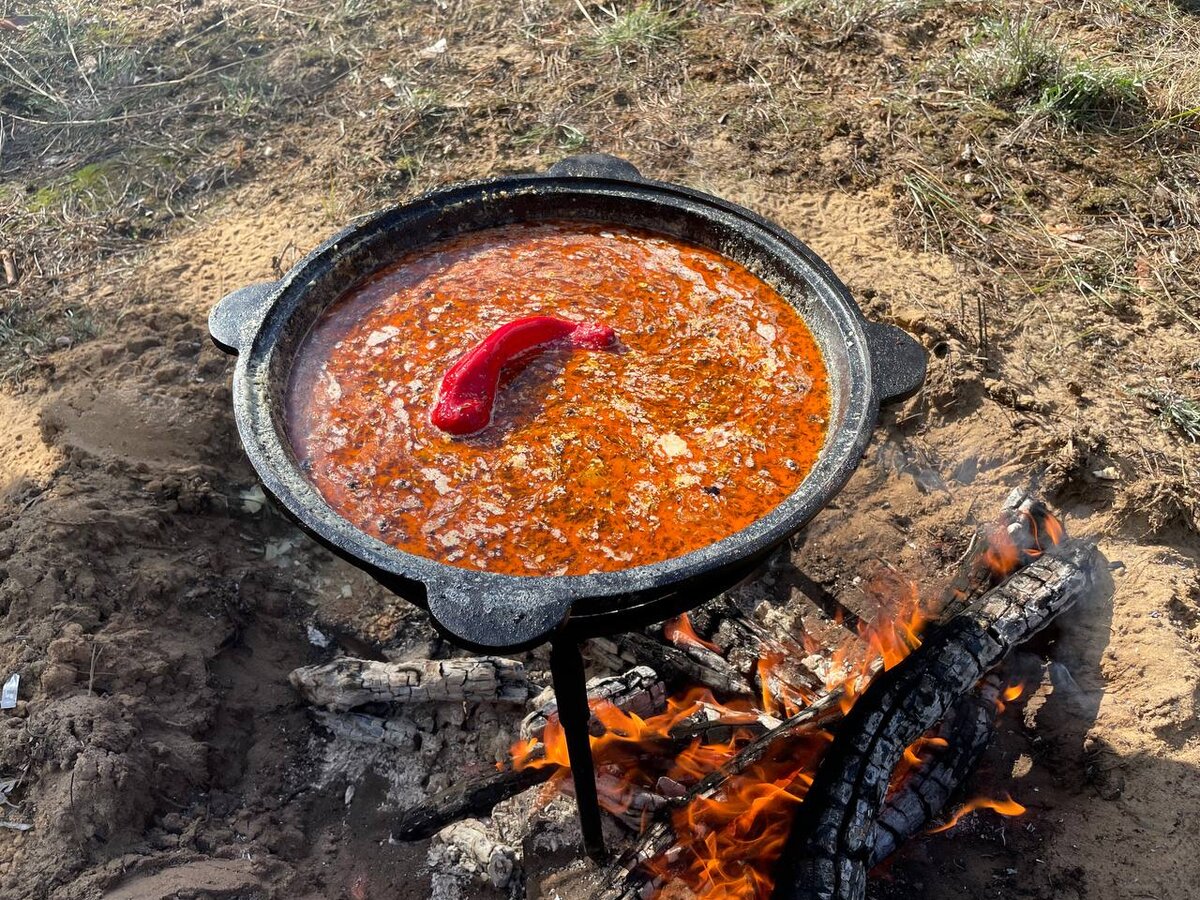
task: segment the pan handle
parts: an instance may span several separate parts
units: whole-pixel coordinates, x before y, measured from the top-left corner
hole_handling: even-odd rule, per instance
[[[901,328],[888,324],[867,322],[866,327],[866,341],[871,360],[872,378],[881,404],[899,401],[912,396],[921,388],[925,379],[927,365],[926,354],[920,343]]]
[[[247,325],[258,322],[277,286],[278,282],[262,282],[252,284],[232,292],[223,297],[210,312],[208,325],[211,338],[218,348],[230,354],[238,354]]]
[[[609,154],[594,153],[576,155],[564,158],[550,168],[548,174],[554,176],[606,178],[625,181],[642,181],[646,180],[635,166],[626,160]]]
[[[498,584],[499,576],[463,570],[462,574],[438,579],[426,584],[427,607],[434,623],[457,643],[478,651],[517,650],[541,644],[565,620],[570,610],[570,596],[548,596],[545,592],[514,585]]]

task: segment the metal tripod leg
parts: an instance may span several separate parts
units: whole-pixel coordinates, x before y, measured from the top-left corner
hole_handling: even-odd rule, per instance
[[[602,861],[606,855],[601,824],[601,818],[588,730],[590,717],[583,661],[578,643],[566,637],[560,637],[552,641],[550,662],[560,720],[563,727],[574,784],[585,851],[589,857],[598,862]]]

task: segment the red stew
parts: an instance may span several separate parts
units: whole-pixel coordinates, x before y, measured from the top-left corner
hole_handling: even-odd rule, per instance
[[[729,536],[768,513],[796,489],[813,465],[824,443],[829,409],[827,374],[816,342],[795,308],[746,268],[710,250],[653,234],[613,227],[563,223],[513,226],[476,232],[406,256],[341,297],[324,313],[300,348],[288,388],[287,421],[291,442],[311,481],[333,509],[356,526],[397,548],[463,567],[526,575],[579,574],[622,569],[676,557]],[[502,373],[490,425],[459,438],[437,429],[430,418],[442,377],[473,347],[505,323],[527,316],[555,316],[575,322],[602,322],[616,330],[618,345],[596,353],[553,346]]]

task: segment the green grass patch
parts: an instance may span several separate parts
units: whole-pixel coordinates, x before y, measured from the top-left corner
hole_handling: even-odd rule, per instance
[[[587,135],[580,130],[570,125],[560,123],[558,124],[537,124],[517,135],[513,142],[515,146],[523,148],[530,147],[541,149],[552,145],[556,150],[568,153],[577,152],[585,148],[589,143]]]
[[[116,161],[105,161],[85,165],[48,185],[41,187],[29,198],[28,207],[31,212],[54,212],[65,207],[95,212],[111,208],[125,196],[127,183],[124,174],[125,167]]]
[[[1194,443],[1200,440],[1200,403],[1170,390],[1156,388],[1141,392],[1157,413],[1164,430],[1174,429]]]
[[[612,51],[617,53],[636,52],[644,54],[677,41],[688,17],[687,13],[677,8],[665,7],[657,3],[642,2],[627,11],[610,13],[608,22],[596,22],[597,30],[591,41],[592,49],[599,51]]]
[[[1034,18],[1022,17],[987,21],[968,38],[967,47],[957,58],[956,73],[979,96],[1028,116],[1050,118],[1068,127],[1120,127],[1145,118],[1146,109],[1144,85],[1141,79],[1131,72],[1073,57]]]

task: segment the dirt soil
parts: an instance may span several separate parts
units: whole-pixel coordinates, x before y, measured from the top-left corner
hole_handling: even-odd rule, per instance
[[[208,342],[205,316],[223,292],[275,276],[352,217],[455,180],[543,168],[576,149],[620,153],[654,177],[680,181],[742,203],[798,234],[834,267],[870,318],[907,328],[929,351],[930,376],[920,395],[887,412],[850,487],[801,534],[761,589],[765,613],[785,621],[801,574],[854,605],[873,570],[885,562],[932,591],[951,573],[975,523],[995,513],[1010,487],[1034,484],[1061,512],[1072,534],[1097,538],[1109,566],[1098,591],[1010,667],[1026,684],[967,793],[1016,797],[1029,811],[1016,820],[977,814],[950,832],[915,839],[871,883],[874,898],[1028,897],[1186,900],[1200,881],[1194,826],[1200,814],[1200,472],[1188,415],[1200,433],[1200,255],[1194,78],[1177,54],[1200,47],[1200,27],[1191,4],[967,4],[827,2],[605,7],[592,3],[430,4],[402,11],[367,3],[228,6],[202,0],[182,9],[56,3],[32,17],[0,5],[0,52],[16,69],[47,53],[40,75],[0,81],[0,252],[12,255],[15,281],[0,273],[0,679],[20,674],[18,706],[0,713],[0,785],[14,778],[0,817],[0,898],[418,898],[432,895],[426,845],[388,841],[394,811],[503,753],[522,709],[428,709],[417,718],[424,742],[412,755],[350,753],[313,720],[286,680],[292,668],[342,652],[378,656],[450,654],[420,613],[312,544],[264,500],[237,441],[230,410],[230,360]],[[1062,60],[1000,92],[970,68],[983,20],[1026,22]],[[1117,79],[1080,114],[1051,89],[1069,67],[1091,58],[1139,75],[1129,97]],[[545,677],[544,651],[526,655],[535,680]]]

